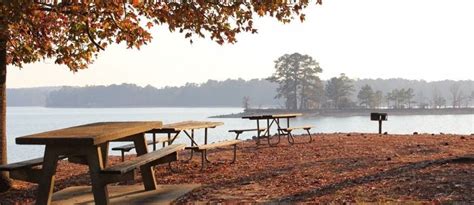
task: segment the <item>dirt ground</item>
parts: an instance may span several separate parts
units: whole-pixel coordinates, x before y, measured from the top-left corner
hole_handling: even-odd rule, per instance
[[[313,143],[307,143],[309,136],[300,136],[296,138],[297,144],[291,146],[284,138],[278,146],[272,147],[265,144],[257,147],[255,141],[249,140],[239,145],[237,162],[233,164],[228,163],[232,156],[231,148],[211,151],[209,157],[212,162],[201,173],[199,155],[189,162],[182,160],[172,163],[175,172],[171,172],[166,165],[156,166],[157,184],[202,183],[202,187],[180,198],[177,203],[198,202],[222,202],[227,203],[250,202],[278,202],[303,203],[386,202],[406,203],[414,202],[443,203],[459,202],[469,204],[474,204],[474,136],[421,134],[417,135],[383,135],[356,133],[337,133],[335,134],[315,134]],[[70,186],[90,184],[87,167],[63,161],[59,163],[56,177],[55,192]],[[0,194],[0,204],[21,204],[34,202],[37,185],[15,181],[13,190]],[[119,163],[119,157],[110,157],[110,164]],[[190,156],[187,152],[180,155],[181,160]],[[127,183],[140,183],[140,178],[136,181]]]

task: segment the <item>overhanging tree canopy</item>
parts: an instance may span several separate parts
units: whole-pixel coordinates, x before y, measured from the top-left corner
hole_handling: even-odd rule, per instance
[[[192,40],[192,36],[208,37],[220,44],[236,42],[236,34],[243,32],[257,32],[253,25],[253,21],[256,15],[260,16],[269,15],[284,23],[289,22],[296,16],[303,20],[305,15],[300,12],[311,3],[307,0],[295,1],[272,1],[268,0],[246,1],[192,0],[174,1],[147,0],[145,1],[131,0],[0,0],[0,132],[0,164],[6,163],[6,129],[5,125],[6,111],[6,65],[10,64],[19,67],[26,63],[31,63],[46,59],[54,59],[56,64],[63,64],[73,71],[86,68],[94,59],[101,50],[114,43],[125,43],[128,48],[137,48],[151,41],[152,37],[149,29],[156,25],[167,25],[171,32],[178,31]],[[3,172],[0,176],[0,190],[6,188],[2,184],[6,176]],[[321,0],[316,0],[315,4],[321,4]]]
[[[186,39],[195,36],[204,37],[208,36],[219,44],[236,42],[236,34],[242,32],[257,32],[253,25],[253,19],[257,16],[270,15],[285,23],[290,21],[296,15],[303,21],[304,15],[300,11],[309,5],[309,1],[297,1],[291,4],[286,1],[227,1],[207,0],[185,1],[150,1],[98,0],[69,0],[65,1],[51,0],[34,1],[30,0],[2,0],[2,24],[7,26],[6,32],[7,42],[7,63],[20,67],[24,63],[31,63],[47,58],[53,58],[57,64],[64,64],[74,71],[87,67],[92,61],[97,53],[113,43],[125,43],[130,48],[139,48],[151,40],[150,28],[156,25],[167,24],[170,31],[178,31],[185,34]]]

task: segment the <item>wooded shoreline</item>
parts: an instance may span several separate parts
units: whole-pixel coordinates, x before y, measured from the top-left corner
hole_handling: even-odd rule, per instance
[[[401,109],[339,109],[326,109],[304,110],[298,110],[276,109],[247,109],[243,112],[239,113],[234,113],[214,116],[210,116],[210,118],[239,118],[243,116],[257,114],[285,113],[292,113],[296,112],[301,113],[306,117],[338,117],[361,116],[368,116],[372,112],[379,112],[388,113],[389,117],[391,115],[455,115],[474,114],[474,108],[470,107],[471,108],[450,108],[428,109],[419,108]]]

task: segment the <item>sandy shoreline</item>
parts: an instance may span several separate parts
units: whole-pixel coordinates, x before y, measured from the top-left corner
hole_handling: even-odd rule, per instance
[[[179,199],[180,203],[195,201],[211,202],[339,202],[455,202],[474,203],[474,141],[474,137],[465,135],[382,135],[354,133],[342,134],[318,134],[313,143],[303,143],[309,139],[305,136],[297,137],[299,144],[291,145],[285,140],[276,147],[261,146],[257,148],[252,140],[244,142],[240,147],[236,164],[217,162],[208,165],[204,172],[199,172],[200,164],[198,157],[188,163],[182,161],[172,164],[179,172],[172,173],[163,165],[157,167],[157,184],[202,183],[203,187]],[[90,184],[86,166],[64,162],[59,163],[56,178],[55,191],[73,186]],[[15,181],[13,190],[0,194],[1,204],[26,203],[34,201],[37,185]],[[209,155],[210,159],[220,161],[232,158],[230,149],[215,150]],[[119,157],[110,157],[110,163],[116,163],[120,161]],[[140,183],[140,180],[127,184]]]

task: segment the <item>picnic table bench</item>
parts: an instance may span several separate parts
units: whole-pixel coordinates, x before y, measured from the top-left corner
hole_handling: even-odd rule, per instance
[[[304,130],[306,131],[310,139],[309,142],[310,144],[313,140],[310,131],[310,129],[314,126],[298,126],[300,127],[295,127],[279,128],[279,131],[286,135],[288,135],[288,141],[290,144],[294,144],[294,137],[292,133],[293,130],[300,130],[298,129]]]
[[[170,145],[161,149],[145,154],[139,156],[133,159],[116,165],[110,166],[106,168],[101,171],[102,174],[117,174],[122,175],[120,174],[125,174],[144,165],[151,166],[169,162],[170,161],[177,161],[177,151],[184,150],[185,146],[184,144],[173,144],[175,145]]]
[[[16,144],[27,144],[46,145],[44,157],[0,166],[0,171],[9,171],[14,178],[27,181],[38,183],[36,204],[50,204],[54,185],[54,177],[58,161],[65,158],[77,157],[86,159],[83,161],[88,165],[91,178],[93,195],[96,204],[109,204],[107,184],[124,180],[133,179],[134,175],[131,171],[139,168],[141,173],[145,190],[153,190],[157,188],[154,172],[152,166],[162,163],[167,163],[177,160],[177,152],[185,148],[185,144],[175,144],[153,152],[148,152],[146,140],[144,135],[147,131],[162,127],[162,123],[158,121],[149,122],[110,122],[94,123],[30,135],[16,138]],[[137,157],[129,161],[116,164],[112,166],[107,166],[108,144],[112,141],[133,141],[137,152]],[[41,169],[33,167],[42,165]]]
[[[39,176],[41,176],[41,169],[35,167],[43,164],[43,157],[39,157],[41,158],[37,158],[18,162],[9,164],[0,165],[0,171],[4,171],[9,172],[10,176],[10,178],[23,181],[34,183],[38,183],[39,181]],[[58,159],[63,159],[66,157],[64,156],[59,156]]]
[[[210,150],[228,146],[233,146],[233,157],[231,162],[229,163],[235,163],[236,159],[237,145],[238,144],[242,142],[242,140],[235,139],[237,140],[226,140],[209,144],[199,145],[198,146],[186,147],[186,149],[190,149],[193,151],[200,152],[201,154],[201,169],[202,171],[205,167],[207,162],[209,161],[207,157],[207,151]]]
[[[257,131],[257,136],[260,136],[260,132],[261,133],[266,131],[266,128],[261,128],[257,129],[239,129],[229,130],[229,132],[232,132],[236,134],[236,138],[234,139],[238,139],[240,134],[245,133],[243,132],[248,132]]]

